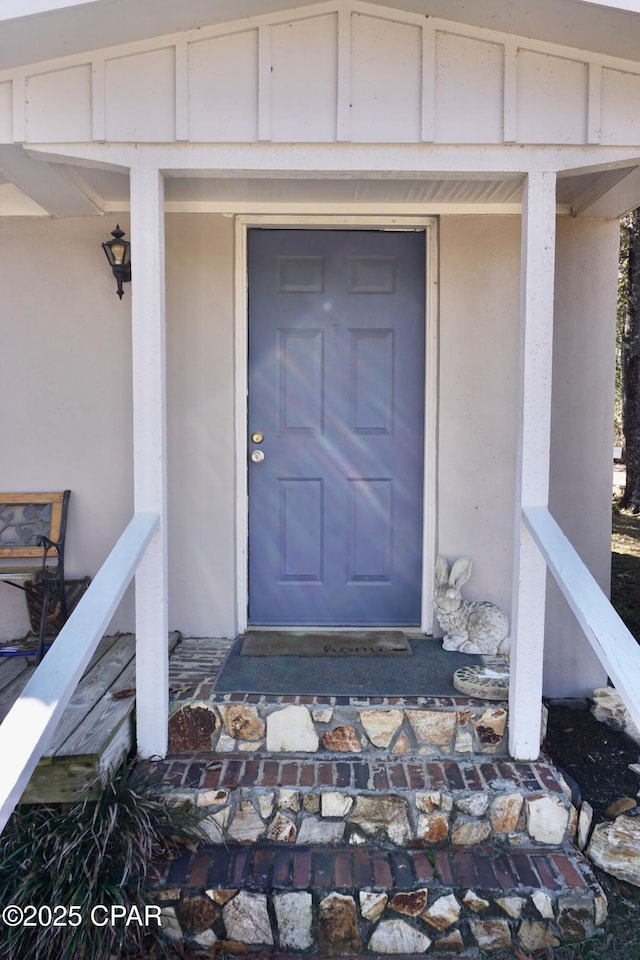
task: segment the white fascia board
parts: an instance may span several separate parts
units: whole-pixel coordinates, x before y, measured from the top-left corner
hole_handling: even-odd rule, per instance
[[[519,175],[529,171],[554,171],[578,174],[640,163],[640,147],[578,146],[556,146],[415,144],[342,144],[338,150],[333,143],[288,144],[274,143],[197,144],[193,143],[107,143],[87,142],[72,144],[65,143],[30,144],[25,149],[29,154],[53,162],[94,166],[114,170],[145,166],[162,170],[165,176],[225,176],[234,177],[305,176],[311,171],[316,178],[351,175],[379,177],[380,172],[394,178],[458,179],[462,175],[476,179],[500,179],[506,175]]]

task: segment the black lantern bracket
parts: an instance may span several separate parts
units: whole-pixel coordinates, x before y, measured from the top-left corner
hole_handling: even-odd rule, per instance
[[[103,243],[102,247],[108,260],[117,283],[117,294],[120,300],[124,297],[123,283],[131,281],[130,242],[124,239],[125,233],[117,224],[115,229],[111,233],[112,239]]]

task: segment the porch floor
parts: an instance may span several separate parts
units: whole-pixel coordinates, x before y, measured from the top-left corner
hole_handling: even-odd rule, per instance
[[[71,802],[91,796],[92,787],[103,774],[119,764],[134,745],[135,665],[135,637],[131,634],[103,637],[56,729],[45,755],[39,763],[22,798],[23,803],[48,803]],[[11,657],[0,659],[0,722],[5,717],[35,671],[35,658]],[[170,650],[174,650],[179,636],[176,632],[170,636]]]
[[[411,657],[345,657],[239,656],[239,640],[201,638],[184,638],[170,661],[170,701],[205,700],[254,703],[262,700],[319,705],[358,703],[412,705],[430,703],[449,704],[470,702],[453,687],[453,673],[460,667],[484,663],[489,666],[505,663],[504,657],[486,657],[443,651],[440,643],[429,638],[416,640],[408,636],[414,651]],[[228,682],[235,677],[238,683]]]

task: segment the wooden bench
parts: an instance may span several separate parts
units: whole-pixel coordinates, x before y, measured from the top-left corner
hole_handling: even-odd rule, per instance
[[[61,492],[45,493],[0,493],[0,581],[24,591],[28,600],[38,593],[38,604],[41,608],[39,617],[37,650],[23,645],[0,645],[0,656],[25,656],[37,653],[39,662],[46,651],[46,637],[48,628],[53,622],[64,623],[68,615],[64,568],[64,552],[66,525],[70,490]]]

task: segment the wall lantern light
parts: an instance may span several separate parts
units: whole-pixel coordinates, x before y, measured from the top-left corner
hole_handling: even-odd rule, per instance
[[[121,300],[123,296],[123,290],[122,283],[131,281],[130,246],[130,242],[123,239],[125,234],[117,224],[116,229],[111,232],[112,239],[101,244],[111,267],[113,274],[117,281],[117,295]]]

